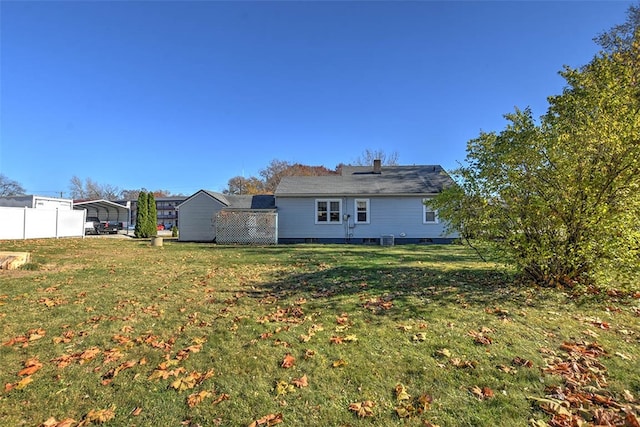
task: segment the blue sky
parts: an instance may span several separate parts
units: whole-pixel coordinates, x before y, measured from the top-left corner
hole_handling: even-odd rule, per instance
[[[547,96],[560,93],[565,83],[558,73],[564,65],[583,66],[599,51],[592,37],[624,21],[631,2],[434,2],[350,2],[78,1],[4,1],[0,1],[0,173],[22,184],[30,194],[68,196],[70,179],[74,176],[125,189],[165,189],[188,196],[201,189],[221,191],[232,176],[256,176],[273,159],[329,167],[354,161],[366,148],[398,152],[400,164],[440,164],[449,170],[465,159],[466,142],[483,131],[502,130],[506,123],[503,116],[517,108],[531,107],[536,117],[546,113]]]

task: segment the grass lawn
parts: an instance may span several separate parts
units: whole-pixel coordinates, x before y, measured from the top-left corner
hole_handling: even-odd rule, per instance
[[[481,262],[470,249],[455,245],[409,246],[285,245],[270,247],[243,247],[180,243],[166,238],[163,247],[151,247],[148,240],[91,238],[0,242],[1,251],[30,251],[33,261],[21,270],[0,271],[0,425],[46,425],[181,426],[264,426],[278,424],[292,426],[487,426],[568,425],[582,418],[589,425],[635,425],[640,409],[640,300],[637,295],[618,296],[591,295],[574,298],[559,290],[516,287],[506,266]]]

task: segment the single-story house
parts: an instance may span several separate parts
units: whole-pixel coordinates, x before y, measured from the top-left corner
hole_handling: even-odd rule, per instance
[[[438,213],[428,206],[428,200],[438,194],[445,188],[456,184],[440,165],[382,166],[378,160],[371,166],[343,166],[341,175],[327,176],[291,176],[283,178],[274,193],[278,215],[278,243],[295,243],[306,242],[392,244],[413,243],[445,243],[457,238],[457,234],[445,234],[445,224],[438,217]]]
[[[179,241],[211,242],[216,241],[224,219],[234,213],[238,214],[242,213],[246,219],[244,227],[238,227],[239,230],[245,230],[248,234],[261,232],[255,230],[259,225],[256,219],[262,215],[275,215],[275,199],[273,195],[226,195],[221,193],[204,190],[200,190],[189,197],[177,207],[180,219],[179,236]],[[241,235],[235,242],[247,242]],[[222,217],[221,213],[230,214]],[[272,231],[277,234],[277,228]]]
[[[291,176],[282,178],[274,195],[227,195],[201,189],[178,206],[180,218],[179,240],[186,241],[237,243],[266,242],[273,243],[303,243],[307,242],[377,244],[426,243],[448,243],[459,236],[455,233],[446,233],[446,224],[441,221],[436,211],[428,206],[428,200],[455,183],[440,165],[382,166],[378,160],[371,166],[343,166],[340,175],[322,176]]]

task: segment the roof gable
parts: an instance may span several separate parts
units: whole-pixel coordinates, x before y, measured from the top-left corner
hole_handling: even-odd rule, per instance
[[[195,198],[201,195],[204,195],[213,199],[217,201],[225,206],[229,206],[229,203],[225,196],[221,193],[215,192],[210,191],[201,189],[192,195],[187,198],[181,203],[177,207],[177,209],[193,200]]]
[[[217,201],[223,205],[223,209],[275,209],[275,199],[273,195],[226,195],[221,193],[205,190],[199,190],[179,205],[178,208],[179,208],[192,200],[199,195],[204,195]]]

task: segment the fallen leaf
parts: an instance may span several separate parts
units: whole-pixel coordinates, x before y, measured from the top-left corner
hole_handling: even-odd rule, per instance
[[[225,400],[229,400],[230,399],[230,395],[225,393],[221,393],[218,397],[213,400],[211,404],[214,405],[215,405]]]
[[[109,421],[115,417],[115,406],[108,409],[92,410],[89,411],[78,425],[78,427],[85,426],[92,423],[99,424]]]
[[[342,344],[343,342],[343,337],[339,336],[332,336],[329,341],[333,344]]]
[[[505,373],[512,374],[516,374],[517,372],[518,371],[514,368],[506,365],[497,365],[496,368]]]
[[[630,403],[635,403],[635,399],[634,396],[629,390],[625,389],[623,392],[623,395],[626,401]]]
[[[435,354],[438,356],[447,358],[451,358],[452,354],[450,350],[446,348],[444,348],[436,351]]]
[[[288,393],[294,392],[295,390],[294,386],[286,381],[282,380],[281,380],[276,383],[276,385],[274,389],[276,392],[277,396],[279,396],[284,395]]]
[[[27,359],[24,363],[24,369],[20,370],[18,374],[20,376],[29,376],[33,374],[39,370],[43,367],[43,365],[37,358],[31,358]]]
[[[26,376],[15,384],[15,389],[19,390],[23,389],[34,380],[30,376]]]
[[[532,368],[533,366],[533,362],[529,360],[518,357],[516,357],[512,360],[512,364],[516,366],[521,366],[529,368]]]
[[[71,427],[76,424],[75,420],[71,418],[67,418],[63,420],[59,421],[58,421],[53,417],[51,417],[48,419],[42,424],[38,427]]]
[[[270,414],[266,415],[250,424],[249,427],[254,427],[265,426],[269,427],[283,422],[283,416],[281,412],[277,414]]]
[[[190,394],[187,398],[187,405],[191,408],[192,408],[199,404],[206,398],[212,395],[212,393],[206,390],[204,390],[197,393]]]
[[[409,400],[411,397],[408,393],[405,386],[403,384],[399,383],[395,386],[395,392],[397,401]]]
[[[474,387],[470,388],[470,392],[479,399],[482,400],[488,399],[494,397],[494,392],[488,387],[483,387],[481,388],[477,386],[472,386]]]
[[[308,385],[308,379],[306,374],[299,378],[295,378],[292,380],[292,384],[297,387],[300,388],[307,387]]]
[[[136,407],[131,413],[132,416],[139,416],[142,412],[142,407]]]
[[[294,357],[289,353],[287,353],[284,357],[284,358],[281,364],[281,367],[286,369],[287,368],[291,368],[295,363],[295,357]]]
[[[365,417],[369,417],[373,416],[373,408],[375,405],[375,403],[369,400],[365,401],[352,403],[349,406],[349,410],[355,412],[358,416],[363,418]]]
[[[332,364],[333,369],[334,368],[346,366],[348,364],[345,360],[341,359],[337,359],[339,360],[335,360]]]

